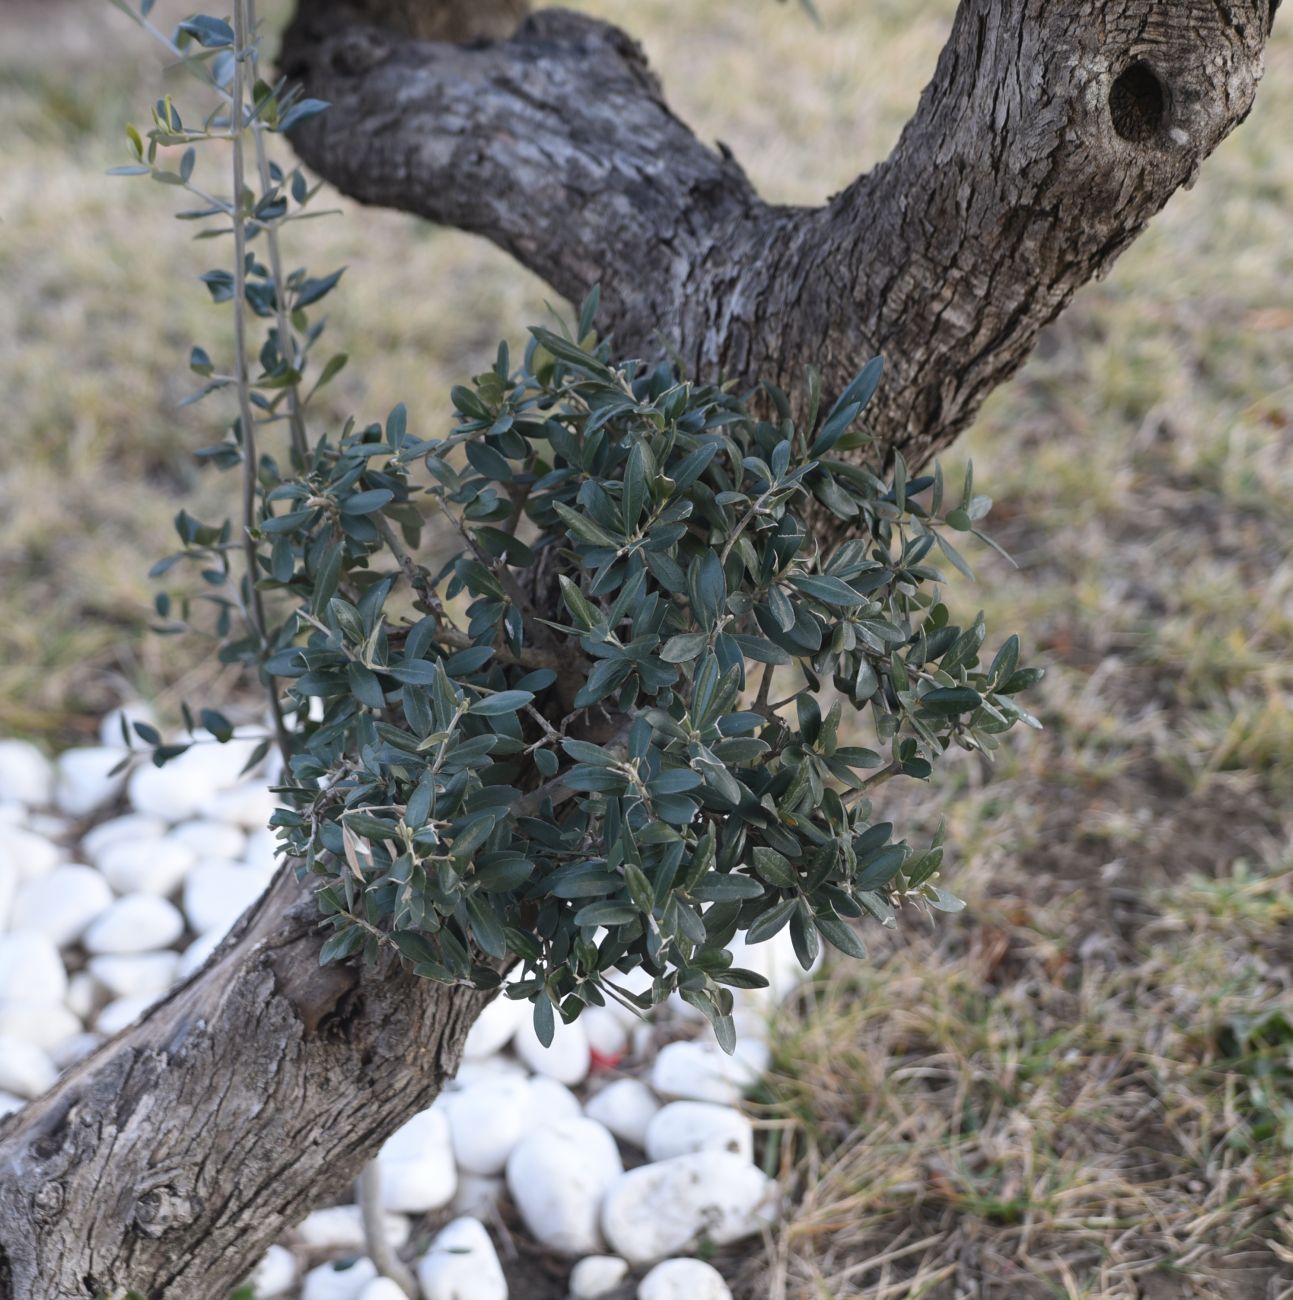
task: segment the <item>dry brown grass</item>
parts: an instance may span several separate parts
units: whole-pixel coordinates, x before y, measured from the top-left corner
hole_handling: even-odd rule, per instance
[[[974,456],[978,479],[998,500],[994,529],[1021,567],[980,556],[980,585],[951,591],[962,613],[984,605],[998,634],[1014,629],[1050,672],[1034,703],[1048,730],[1008,744],[994,777],[962,760],[926,789],[894,792],[894,811],[924,826],[948,817],[949,882],[970,904],[959,918],[908,916],[867,965],[833,967],[778,1024],[778,1073],[762,1105],[770,1159],[786,1174],[793,1209],[766,1254],[730,1261],[743,1300],[1071,1298],[1265,1300],[1293,1297],[1293,992],[1293,654],[1293,140],[1293,30],[1282,23],[1256,113],[1102,284],[1089,287],[951,459]],[[103,705],[125,691],[221,698],[203,646],[163,646],[146,635],[147,569],[180,502],[214,513],[229,488],[193,470],[186,450],[212,440],[216,409],[176,414],[185,350],[217,321],[195,286],[150,296],[159,277],[196,275],[194,249],[155,188],[102,177],[119,156],[119,122],[142,110],[158,66],[116,16],[86,3],[4,9],[0,45],[0,283],[0,383],[7,415],[0,474],[0,730],[67,739],[91,729]],[[706,137],[726,140],[773,198],[818,200],[887,150],[934,62],[952,0],[819,0],[825,32],[772,0],[585,0],[642,35],[679,109]],[[354,357],[332,396],[332,413],[379,414],[403,397],[427,428],[444,421],[446,386],[542,312],[543,289],[478,241],[346,205],[346,219],[302,226],[294,261],[353,267],[332,314],[333,343]]]

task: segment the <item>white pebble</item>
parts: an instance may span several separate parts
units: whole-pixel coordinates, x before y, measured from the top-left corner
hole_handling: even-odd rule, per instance
[[[272,872],[278,865],[277,851],[278,847],[277,832],[266,827],[252,832],[248,839],[243,859],[248,865],[264,872]]]
[[[100,1034],[89,1032],[82,1032],[74,1035],[60,1043],[50,1053],[51,1059],[60,1071],[65,1070],[87,1057],[104,1041]]]
[[[527,1016],[518,1027],[513,1042],[513,1049],[524,1064],[536,1073],[544,1075],[570,1086],[579,1084],[587,1077],[591,1060],[590,1048],[586,1032],[580,1020],[567,1025],[558,1019],[552,1044],[545,1049],[534,1030],[531,1016]]]
[[[69,838],[73,830],[73,825],[69,819],[51,814],[33,813],[27,819],[27,828],[49,841],[60,842]]]
[[[406,1293],[393,1279],[386,1277],[379,1277],[367,1284],[360,1294],[359,1300],[409,1300]]]
[[[445,1093],[461,1090],[488,1079],[507,1077],[528,1078],[527,1072],[521,1064],[508,1056],[497,1056],[462,1062],[455,1077],[446,1082]],[[447,1104],[447,1095],[439,1100],[440,1104]]]
[[[613,1137],[603,1126],[586,1118],[561,1121],[529,1135],[514,1149],[508,1161],[506,1174],[509,1191],[530,1233],[543,1245],[565,1255],[585,1255],[598,1251],[603,1246],[598,1224],[599,1207],[607,1190],[622,1174],[622,1163]]]
[[[61,1002],[33,1000],[20,996],[0,998],[0,1035],[10,1035],[32,1043],[53,1054],[61,1044],[82,1031],[82,1022]]]
[[[768,979],[768,988],[738,991],[738,1002],[769,1009],[781,1003],[805,982],[821,966],[821,953],[807,972],[801,965],[795,953],[790,929],[786,928],[768,940],[754,945],[745,944],[743,936],[736,936],[728,945],[734,967],[752,970]]]
[[[130,802],[135,811],[154,815],[168,822],[188,821],[192,817],[211,815],[203,810],[219,793],[239,784],[244,778],[242,770],[260,743],[258,737],[243,734],[223,745],[216,742],[209,732],[198,730],[193,745],[161,768],[151,763],[135,772],[130,779]]]
[[[530,1094],[530,1083],[522,1078],[504,1076],[485,1080],[447,1095],[445,1107],[451,1131],[455,1159],[460,1170],[486,1175],[495,1175],[502,1171],[512,1150],[527,1131],[527,1105]]]
[[[376,1268],[368,1258],[362,1257],[357,1259],[325,1264],[311,1270],[306,1274],[301,1293],[301,1300],[359,1300],[365,1287],[378,1276]]]
[[[57,945],[48,935],[28,931],[0,935],[0,994],[9,999],[18,998],[35,1003],[60,1002],[67,993],[67,976]]]
[[[213,930],[201,935],[186,948],[180,958],[176,973],[176,980],[185,979],[203,965],[207,959],[219,945],[224,936],[219,930]]]
[[[174,826],[166,838],[190,847],[197,857],[236,861],[242,858],[247,849],[247,834],[238,827],[205,819],[194,819]]]
[[[733,1055],[736,1060],[743,1063],[754,1078],[760,1078],[768,1072],[772,1059],[771,1049],[768,1043],[769,1023],[766,1009],[743,1009],[738,1007],[734,1012],[733,1017],[737,1038]]]
[[[147,840],[160,839],[165,831],[165,824],[159,819],[135,813],[130,813],[102,822],[86,832],[81,841],[81,850],[87,861],[99,866],[103,852],[111,845],[124,840]]]
[[[179,957],[175,952],[164,950],[146,953],[94,956],[88,963],[89,972],[115,997],[162,994],[174,983]]]
[[[291,1252],[281,1245],[271,1245],[246,1281],[251,1289],[255,1300],[276,1300],[291,1290],[296,1280],[296,1264]]]
[[[417,1114],[387,1139],[377,1156],[381,1178],[382,1202],[385,1209],[405,1213],[423,1213],[444,1207],[451,1200],[456,1189],[457,1175],[448,1120],[442,1107],[432,1107]]]
[[[5,828],[0,838],[0,863],[6,862],[10,864],[19,879],[31,880],[47,874],[63,861],[66,856],[61,848],[45,837],[30,830],[18,827]]]
[[[222,934],[228,931],[243,913],[265,890],[267,882],[264,876],[246,865],[218,860],[204,860],[195,865],[185,878],[182,897],[184,912],[193,930],[200,934],[215,930]]]
[[[693,1249],[703,1236],[719,1246],[753,1235],[774,1221],[777,1203],[777,1184],[749,1162],[728,1152],[705,1151],[645,1165],[624,1174],[609,1188],[602,1205],[601,1226],[611,1248],[634,1264],[646,1264]]]
[[[35,1098],[52,1086],[57,1077],[57,1070],[47,1054],[34,1044],[12,1037],[0,1037],[0,1090],[28,1098]]]
[[[90,925],[84,936],[84,945],[91,954],[106,954],[149,952],[172,946],[184,932],[184,921],[178,910],[167,900],[151,894],[131,894],[118,899]]]
[[[629,1264],[618,1256],[592,1255],[580,1260],[572,1270],[569,1286],[571,1300],[597,1300],[618,1288],[628,1276]]]
[[[70,749],[61,753],[56,761],[55,801],[58,811],[69,817],[82,818],[90,815],[116,798],[127,780],[125,769],[115,771],[124,758],[121,749],[100,746]]]
[[[20,877],[15,865],[6,859],[0,857],[0,933],[8,928],[13,905],[19,886]]]
[[[15,802],[29,808],[48,807],[52,798],[54,771],[48,760],[35,745],[19,740],[0,741],[0,800]]]
[[[451,1222],[436,1235],[429,1250],[418,1263],[417,1276],[425,1300],[508,1300],[508,1286],[494,1247],[484,1226],[475,1218],[464,1216]]]
[[[7,1092],[0,1092],[0,1118],[22,1110],[26,1104],[25,1100]]]
[[[530,1014],[530,1005],[523,1001],[515,1001],[500,994],[487,1004],[470,1029],[464,1044],[463,1055],[464,1060],[480,1059],[490,1057],[503,1050],[512,1039],[520,1025]]]
[[[306,1245],[314,1249],[342,1251],[358,1251],[364,1249],[365,1241],[361,1208],[357,1205],[344,1205],[323,1208],[312,1212],[296,1227],[295,1234]],[[386,1213],[383,1217],[383,1225],[386,1241],[397,1250],[407,1242],[410,1231],[408,1220],[401,1215]]]
[[[103,876],[118,894],[148,893],[166,896],[176,890],[198,858],[191,847],[173,839],[149,839],[140,840],[124,839],[114,843],[102,851],[98,863]]]
[[[579,1021],[584,1027],[594,1061],[604,1067],[614,1066],[622,1059],[628,1047],[629,1032],[609,1008],[593,1006],[582,1011]]]
[[[471,1216],[482,1220],[496,1215],[506,1187],[502,1178],[476,1174],[459,1169],[458,1185],[449,1208],[455,1216]]]
[[[667,1044],[658,1054],[652,1070],[651,1085],[663,1097],[732,1104],[739,1101],[745,1089],[753,1085],[757,1076],[743,1060],[734,1056],[727,1056],[716,1043],[709,1041],[680,1041]]]
[[[645,1151],[651,1162],[699,1151],[712,1150],[728,1151],[747,1160],[753,1159],[753,1127],[746,1116],[733,1108],[712,1103],[692,1101],[677,1101],[664,1106],[652,1120],[646,1132]]]
[[[648,1125],[660,1109],[660,1102],[645,1084],[634,1078],[624,1078],[611,1083],[595,1094],[585,1105],[585,1113],[607,1127],[615,1136],[640,1148],[644,1147]]]
[[[237,826],[247,830],[255,830],[265,828],[279,805],[264,780],[253,780],[240,783],[232,788],[220,791],[204,802],[199,811],[204,818]]]
[[[680,1258],[667,1260],[654,1267],[640,1283],[637,1294],[639,1300],[732,1300],[732,1294],[721,1274],[709,1264],[695,1259]]]
[[[138,748],[143,744],[133,726],[136,721],[155,727],[157,720],[152,707],[141,701],[131,701],[109,711],[102,719],[99,730],[100,745],[120,749]],[[129,739],[123,738],[123,720]]]
[[[10,925],[14,930],[44,934],[58,947],[64,947],[77,941],[90,923],[113,903],[112,892],[102,875],[90,867],[78,864],[68,864],[56,867],[46,875],[26,881],[17,891],[12,909]]]
[[[158,999],[156,995],[134,995],[116,999],[103,1008],[95,1020],[95,1027],[98,1032],[106,1036],[112,1036],[134,1023],[155,1004]]]
[[[543,1126],[569,1119],[579,1119],[583,1112],[577,1097],[569,1088],[553,1079],[538,1075],[531,1077],[529,1095],[526,1105],[526,1124],[531,1131]]]
[[[82,1020],[90,1020],[107,998],[101,985],[86,969],[69,976],[68,990],[64,1001],[69,1010]]]

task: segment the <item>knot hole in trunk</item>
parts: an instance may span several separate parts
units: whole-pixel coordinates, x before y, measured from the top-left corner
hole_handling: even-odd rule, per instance
[[[1161,129],[1167,110],[1167,96],[1163,84],[1148,63],[1138,60],[1125,69],[1114,81],[1110,91],[1109,102],[1112,124],[1118,136],[1131,143],[1143,143],[1155,137]]]

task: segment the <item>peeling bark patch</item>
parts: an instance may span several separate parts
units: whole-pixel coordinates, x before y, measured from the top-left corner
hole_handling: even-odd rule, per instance
[[[1109,104],[1112,124],[1119,137],[1131,143],[1143,143],[1155,137],[1161,129],[1167,108],[1166,92],[1159,78],[1145,61],[1136,61],[1117,77],[1110,91]]]

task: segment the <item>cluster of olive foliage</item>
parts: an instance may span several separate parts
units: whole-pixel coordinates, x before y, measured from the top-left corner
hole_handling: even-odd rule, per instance
[[[595,293],[570,332],[535,329],[519,364],[502,345],[493,368],[452,392],[457,424],[445,437],[418,437],[400,405],[385,420],[302,439],[310,397],[343,363],[330,359],[308,393],[303,385],[323,323],[311,314],[340,278],[281,272],[275,236],[313,197],[304,177],[263,164],[259,189],[237,176],[231,200],[206,195],[196,215],[235,235],[237,264],[202,276],[214,298],[267,323],[256,365],[247,350],[222,374],[201,348],[191,354],[205,393],[233,384],[244,400],[227,438],[201,454],[244,475],[245,518],[213,526],[179,515],[180,549],[157,566],[196,565],[214,607],[222,657],[258,671],[281,709],[288,762],[276,821],[284,850],[313,880],[328,925],[324,961],[394,950],[419,976],[489,988],[532,1001],[539,1036],[611,996],[645,1009],[675,992],[709,1016],[723,1045],[732,1047],[732,990],[765,982],[731,963],[733,937],[757,944],[787,927],[802,964],[812,964],[823,940],[853,956],[865,955],[854,921],[868,916],[888,926],[903,903],[952,910],[961,905],[937,883],[942,843],[915,850],[872,812],[872,790],[897,775],[923,779],[951,745],[988,752],[1015,722],[1034,723],[1015,698],[1039,673],[1019,666],[1014,636],[985,664],[983,619],[958,628],[939,599],[936,555],[964,567],[946,533],[973,532],[990,505],[970,480],[949,494],[939,472],[910,481],[900,458],[887,482],[857,463],[867,439],[860,420],[882,372],[876,360],[825,410],[811,375],[798,421],[785,395],[769,387],[752,404],[728,387],[683,380],[673,367],[621,360],[597,334]],[[170,99],[158,104],[148,141],[133,133],[134,170],[193,190],[193,145],[209,139],[281,129],[320,107],[258,80],[243,24],[198,17],[182,25],[174,46],[193,49],[224,105],[193,131]],[[442,516],[457,547],[434,572],[417,560],[428,513]],[[286,427],[281,456],[253,450],[257,431]],[[648,994],[631,994],[617,977],[641,965],[654,977]],[[196,606],[159,596],[158,613],[191,621]],[[848,540],[824,550],[813,539],[830,520]],[[177,171],[161,169],[159,147],[184,145]],[[208,710],[203,721],[221,739],[231,728]]]

